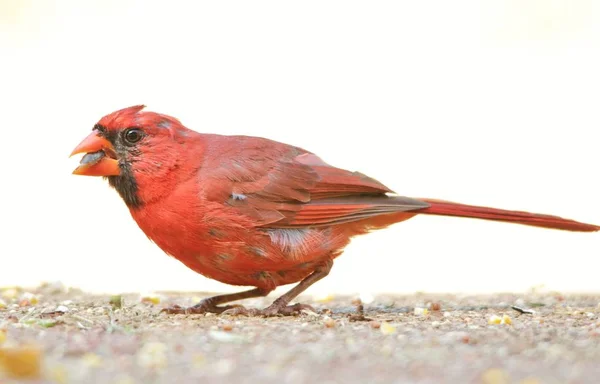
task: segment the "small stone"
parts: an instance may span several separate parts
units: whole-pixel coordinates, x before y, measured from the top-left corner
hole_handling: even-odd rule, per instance
[[[336,321],[331,318],[327,316],[326,315],[323,322],[326,328],[334,328],[336,325]]]
[[[418,316],[424,316],[428,315],[429,311],[427,308],[419,307],[415,307],[414,310],[414,314]]]
[[[319,314],[315,312],[310,310],[311,309],[302,309],[301,312],[304,313],[309,316],[313,317],[317,317],[321,316]]]
[[[69,312],[69,308],[64,305],[59,305],[55,310],[56,312],[60,312],[65,313]]]

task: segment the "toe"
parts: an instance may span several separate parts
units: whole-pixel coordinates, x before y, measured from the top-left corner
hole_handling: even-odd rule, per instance
[[[163,313],[172,314],[185,314],[187,309],[178,305],[174,305],[166,308],[164,308],[159,312]]]

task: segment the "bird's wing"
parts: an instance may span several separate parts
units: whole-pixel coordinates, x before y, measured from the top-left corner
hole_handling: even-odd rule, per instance
[[[206,199],[227,204],[253,219],[257,227],[274,228],[300,228],[340,224],[389,213],[414,210],[429,207],[427,203],[416,199],[387,195],[391,190],[379,182],[361,173],[348,171],[331,166],[315,155],[298,148],[260,138],[237,136],[221,136],[219,142],[208,146],[201,171],[202,189]]]

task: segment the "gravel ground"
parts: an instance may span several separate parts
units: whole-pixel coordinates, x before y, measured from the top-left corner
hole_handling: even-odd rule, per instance
[[[188,305],[210,294],[164,293],[144,297],[132,294],[115,297],[92,295],[76,290],[66,290],[61,284],[50,284],[29,290],[9,288],[1,290],[0,313],[0,383],[203,383],[224,382],[247,383],[491,383],[597,383],[600,379],[600,295],[562,295],[557,293],[503,294],[480,296],[426,294],[377,296],[368,304],[351,297],[325,297],[317,301],[304,297],[316,309],[294,317],[258,318],[206,315],[166,315],[159,310],[170,304]],[[269,305],[269,298],[244,301],[248,307]],[[534,312],[520,314],[513,306]]]

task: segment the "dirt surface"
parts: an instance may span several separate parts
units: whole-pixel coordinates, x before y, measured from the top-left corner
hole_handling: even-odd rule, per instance
[[[327,297],[317,302],[308,297],[304,302],[314,306],[315,312],[307,311],[295,317],[256,318],[209,315],[167,315],[159,311],[169,304],[189,305],[209,294],[166,293],[143,297],[134,294],[115,297],[91,295],[75,290],[67,290],[59,284],[50,284],[31,290],[3,289],[0,299],[0,383],[34,382],[39,383],[241,383],[468,383],[597,383],[600,379],[600,296],[545,294],[470,296],[421,294],[405,296],[382,295],[365,304],[361,314],[359,301],[352,297]],[[271,299],[245,300],[247,307],[267,306]],[[513,305],[535,313],[519,313]]]

